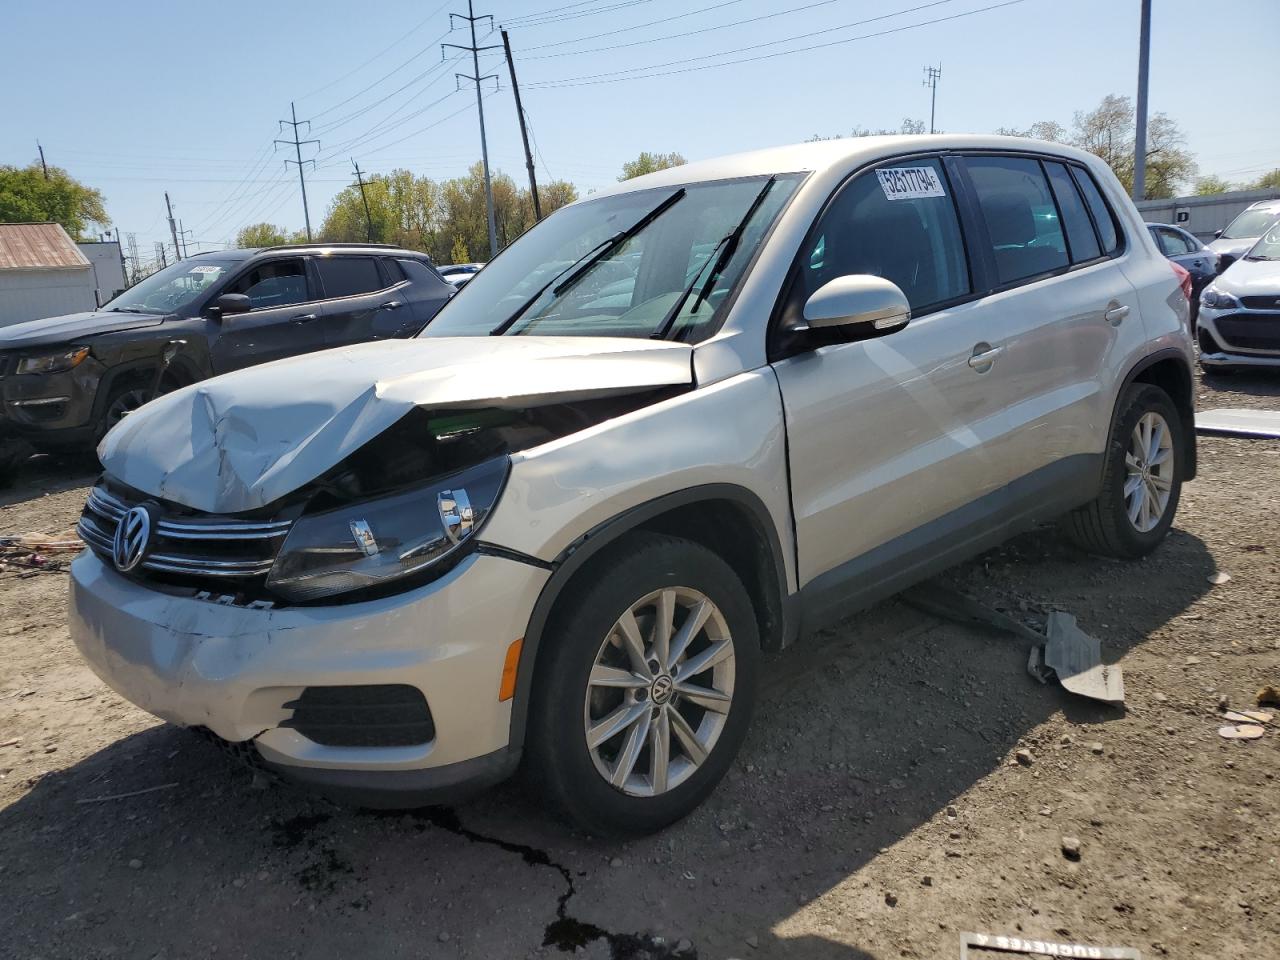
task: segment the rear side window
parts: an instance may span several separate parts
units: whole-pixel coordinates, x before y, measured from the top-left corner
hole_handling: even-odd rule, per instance
[[[1070,258],[1073,263],[1079,263],[1095,259],[1101,255],[1099,242],[1082,198],[1070,174],[1064,165],[1056,162],[1045,162],[1044,167],[1049,179],[1066,235]]]
[[[320,257],[315,260],[324,288],[326,297],[331,299],[356,295],[374,291],[382,288],[383,284],[376,261],[369,257],[339,257]]]
[[[988,231],[999,283],[1003,285],[1050,272],[1067,266],[1069,261],[1065,239],[1054,198],[1038,161],[1020,157],[969,157],[966,163]]]
[[[1179,256],[1196,252],[1199,244],[1193,245],[1190,238],[1180,231],[1169,228],[1159,228],[1160,245],[1167,256]]]
[[[439,285],[444,282],[428,267],[420,261],[411,259],[399,259],[397,264],[409,280],[426,285]]]
[[[1114,216],[1091,175],[1081,168],[1072,167],[1072,173],[1082,193],[1093,218],[1102,246],[1102,252],[1109,255],[1118,249],[1119,239]]]
[[[820,287],[841,275],[870,274],[888,279],[904,291],[914,314],[965,295],[971,290],[964,246],[951,190],[941,164],[935,159],[921,159],[882,167],[859,176],[844,187],[823,215],[814,237],[802,254],[797,302],[802,304]]]

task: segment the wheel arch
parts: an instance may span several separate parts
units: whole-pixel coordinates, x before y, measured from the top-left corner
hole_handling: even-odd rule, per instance
[[[794,597],[788,591],[782,544],[765,505],[754,492],[733,484],[708,484],[666,495],[631,508],[594,528],[565,549],[553,564],[553,573],[544,586],[530,616],[520,656],[512,713],[510,744],[523,745],[538,655],[543,646],[544,632],[556,603],[596,554],[630,532],[646,530],[690,540],[713,550],[733,568],[750,594],[763,647],[776,650],[796,637],[799,626]]]
[[[1154,353],[1142,359],[1127,374],[1116,396],[1108,436],[1112,436],[1119,413],[1122,397],[1129,386],[1135,383],[1146,383],[1159,387],[1170,397],[1182,420],[1186,471],[1183,479],[1187,481],[1194,479],[1197,471],[1197,458],[1194,416],[1194,375],[1184,353],[1176,348],[1168,348]]]

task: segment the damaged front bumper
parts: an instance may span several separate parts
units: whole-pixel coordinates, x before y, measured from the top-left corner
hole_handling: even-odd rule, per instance
[[[152,590],[121,576],[88,551],[71,564],[70,628],[73,640],[92,669],[119,694],[152,714],[179,725],[206,728],[227,742],[250,742],[269,768],[345,799],[376,806],[414,806],[495,782],[512,771],[519,759],[518,745],[510,745],[511,702],[498,700],[504,663],[511,641],[523,636],[534,604],[549,574],[544,568],[474,552],[439,580],[403,594],[347,605],[262,609],[232,605]],[[394,685],[420,690],[430,711],[432,734],[426,742],[396,745],[351,745],[360,735],[339,736],[347,745],[316,742],[289,723],[310,690]]]

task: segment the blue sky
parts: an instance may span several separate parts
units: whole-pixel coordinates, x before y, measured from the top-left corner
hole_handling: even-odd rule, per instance
[[[35,159],[38,138],[49,160],[103,191],[114,225],[136,236],[144,259],[167,234],[163,192],[201,250],[229,239],[239,225],[264,219],[297,229],[304,223],[296,173],[270,145],[293,99],[319,139],[319,169],[307,176],[312,223],[317,227],[332,196],[352,180],[349,156],[371,173],[402,167],[437,178],[458,175],[480,155],[473,91],[455,92],[454,72],[471,64],[441,64],[440,42],[467,42],[461,30],[445,37],[451,11],[465,11],[465,0],[384,0],[356,5],[346,0],[222,0],[218,4],[4,0],[0,163],[25,164]],[[537,146],[539,176],[570,179],[584,192],[614,181],[622,163],[642,150],[678,151],[693,159],[867,127],[896,127],[904,117],[928,119],[928,91],[921,85],[923,66],[941,63],[937,126],[948,131],[980,131],[1054,118],[1064,123],[1109,93],[1134,94],[1139,0],[1026,0],[963,16],[1001,0],[526,0],[482,0],[476,9],[507,25]],[[1230,4],[1229,28],[1217,30],[1204,0],[1154,0],[1150,107],[1176,118],[1204,172],[1244,180],[1280,165],[1280,124],[1264,119],[1280,32],[1280,2],[1244,0]],[[491,163],[523,183],[524,169],[515,111],[500,50],[482,56],[481,72],[500,74],[502,88],[485,100]],[[818,49],[706,69],[688,69],[820,44]],[[693,60],[637,72],[642,77],[614,83],[624,70]],[[834,44],[943,17],[956,19]]]

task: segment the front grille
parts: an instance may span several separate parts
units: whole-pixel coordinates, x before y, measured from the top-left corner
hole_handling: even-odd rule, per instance
[[[1256,296],[1242,297],[1241,302],[1243,306],[1250,309],[1267,310],[1280,310],[1280,296],[1274,295],[1268,295],[1264,296]]]
[[[384,747],[428,744],[435,736],[434,722],[424,695],[415,686],[384,684],[355,686],[315,686],[305,688],[297,699],[287,702],[282,706],[295,712],[279,726],[294,729],[313,742],[327,746],[352,747]]]
[[[152,503],[153,528],[149,545],[137,569],[193,582],[246,580],[265,577],[293,521],[253,521],[214,515],[167,515],[163,506]],[[138,504],[111,492],[100,484],[91,491],[78,526],[80,536],[92,550],[109,563],[113,561],[113,542],[118,524],[125,513]]]
[[[1280,351],[1280,314],[1273,315],[1237,313],[1215,319],[1215,326],[1228,347],[1259,350]]]

